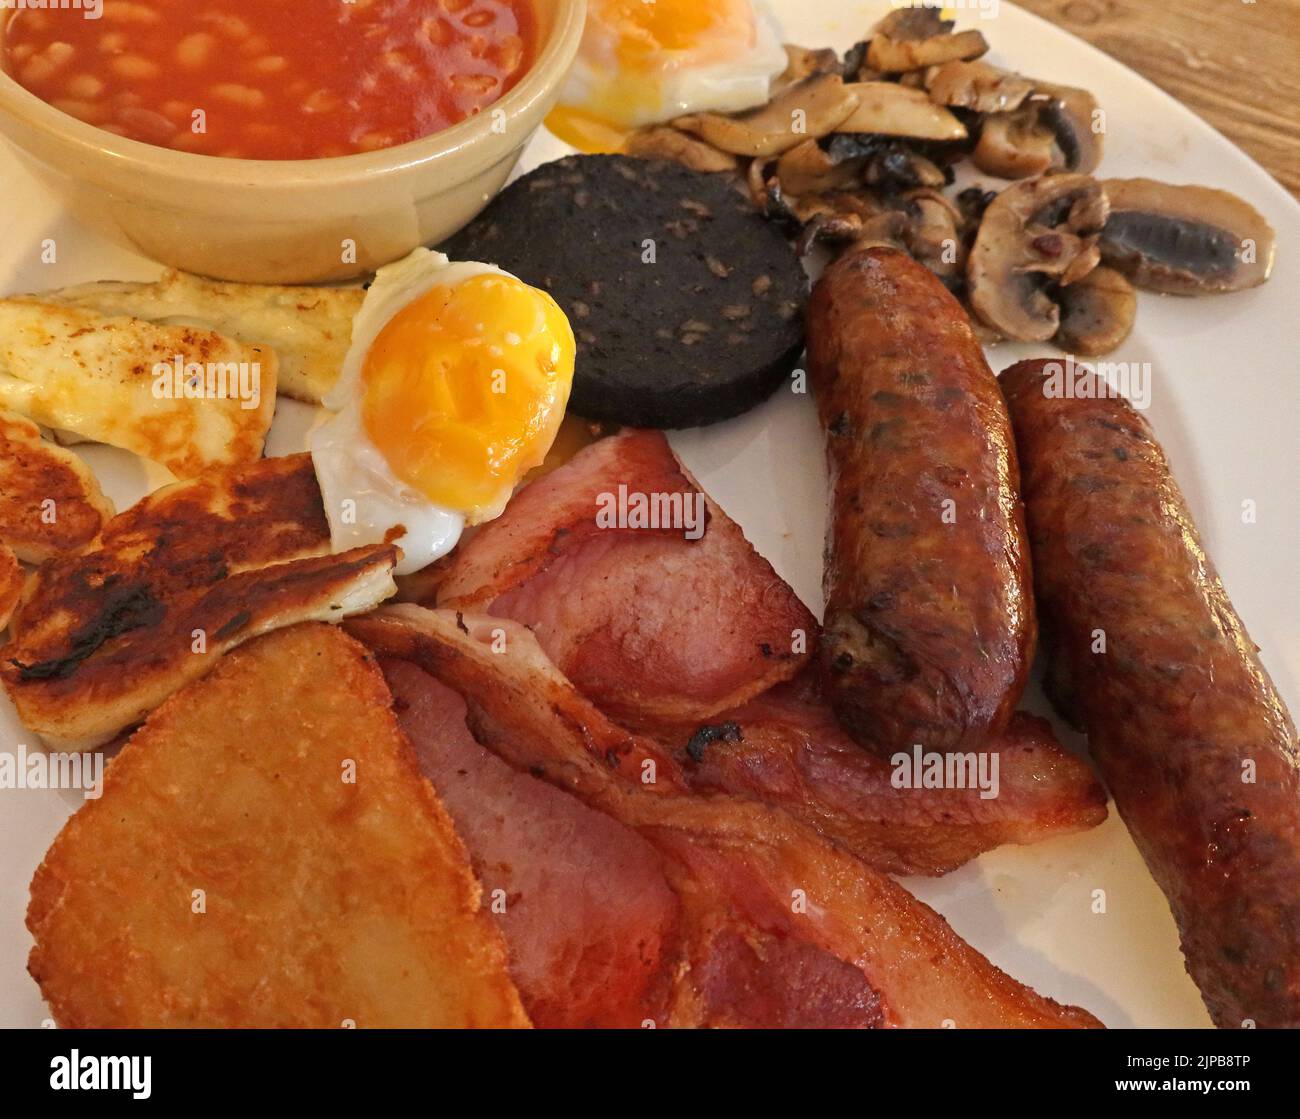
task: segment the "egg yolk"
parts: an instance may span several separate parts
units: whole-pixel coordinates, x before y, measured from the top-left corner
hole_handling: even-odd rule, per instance
[[[719,66],[745,59],[757,44],[757,19],[751,0],[590,0],[578,68],[591,74],[580,103],[558,105],[546,118],[547,129],[568,144],[588,153],[622,152],[632,127],[662,110],[666,75]]]
[[[736,56],[738,47],[744,49],[752,45],[754,34],[754,13],[748,0],[630,0],[593,0],[589,14],[589,27],[592,21],[604,36],[616,42],[616,56],[620,65],[635,69],[648,69],[661,64],[666,54],[687,54],[693,62],[722,61]]]
[[[548,294],[507,276],[486,273],[453,285],[437,286],[412,302],[390,320],[369,348],[362,370],[362,425],[397,477],[432,502],[463,512],[469,523],[497,514],[524,473],[544,460],[562,420],[572,382],[576,343],[564,312]]]

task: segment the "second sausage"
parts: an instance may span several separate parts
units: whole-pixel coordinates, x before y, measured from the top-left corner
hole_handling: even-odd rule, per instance
[[[1217,1025],[1300,1028],[1300,747],[1294,725],[1208,557],[1159,444],[1145,419],[1090,372],[1072,393],[1062,359],[1020,362],[1002,374],[1025,470],[1025,491],[1053,701],[1088,733],[1090,747],[1131,834],[1168,900],[1179,928],[1187,967]]]

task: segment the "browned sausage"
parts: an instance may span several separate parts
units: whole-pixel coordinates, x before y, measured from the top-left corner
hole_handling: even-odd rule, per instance
[[[960,305],[929,270],[899,251],[872,247],[844,256],[828,267],[812,293],[807,322],[809,365],[834,482],[833,517],[827,546],[825,627],[819,654],[826,690],[844,727],[860,742],[888,754],[918,744],[938,750],[972,746],[1004,728],[1023,689],[1036,636],[1016,460],[1005,403]]]
[[[1068,687],[1068,707],[1082,725],[1121,814],[1178,921],[1187,967],[1218,1026],[1300,1027],[1300,765],[1295,728],[1203,549],[1180,490],[1146,421],[1125,400],[1065,398],[1043,390],[1053,370],[1042,360],[1016,364],[1002,376],[1021,456],[1037,592],[1054,680]]]

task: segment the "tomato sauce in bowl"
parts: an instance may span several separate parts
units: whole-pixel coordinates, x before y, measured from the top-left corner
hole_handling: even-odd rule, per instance
[[[108,131],[159,146],[203,154],[252,159],[314,159],[382,149],[430,135],[491,106],[520,79],[536,56],[537,27],[530,0],[102,0],[101,19],[86,18],[93,8],[18,8],[5,24],[0,63],[11,77],[52,106]]]

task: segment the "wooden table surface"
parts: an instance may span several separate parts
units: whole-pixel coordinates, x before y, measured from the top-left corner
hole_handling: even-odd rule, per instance
[[[1090,42],[1166,90],[1252,156],[1294,194],[1300,197],[1300,0],[1014,0],[1019,5]]]

